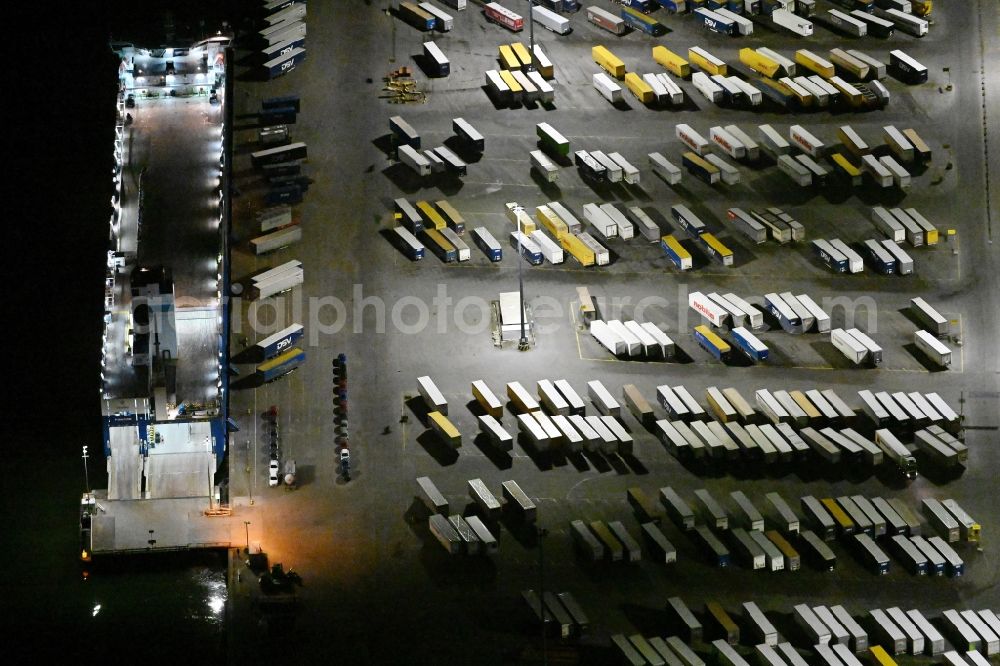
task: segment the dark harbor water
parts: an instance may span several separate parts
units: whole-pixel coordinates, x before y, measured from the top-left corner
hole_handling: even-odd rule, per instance
[[[17,69],[13,86],[25,104],[23,122],[7,132],[4,173],[20,188],[8,207],[10,233],[4,259],[7,268],[22,278],[4,308],[5,325],[17,330],[15,352],[8,348],[4,442],[2,546],[6,565],[0,600],[8,639],[3,661],[19,663],[218,663],[226,661],[226,553],[219,552],[138,556],[98,562],[84,569],[78,560],[78,504],[85,485],[81,446],[89,446],[91,486],[107,487],[100,442],[99,376],[102,282],[108,229],[117,63],[108,46],[109,38],[159,46],[170,29],[182,43],[213,34],[224,16],[233,16],[234,2],[114,2],[78,3],[67,14],[66,3],[42,2],[12,10],[35,28],[18,35],[19,48],[35,65]]]

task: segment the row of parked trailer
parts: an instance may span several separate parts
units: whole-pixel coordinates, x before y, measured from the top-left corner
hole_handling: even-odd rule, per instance
[[[421,151],[421,136],[402,116],[392,116],[389,120],[390,136],[400,162],[406,165],[422,177],[444,173],[463,178],[467,172],[467,163],[445,144]],[[480,155],[485,149],[485,138],[464,118],[453,118],[452,123],[452,130],[464,148],[474,155]]]
[[[449,502],[429,477],[420,477],[416,479],[420,491],[419,497],[429,511],[428,526],[431,533],[449,554],[492,554],[498,551],[499,543],[494,530],[488,526],[497,524],[503,512],[528,525],[536,520],[536,506],[513,479],[501,483],[502,501],[493,494],[481,479],[472,479],[467,481],[469,497],[476,503],[476,514],[451,514]]]
[[[923,504],[925,516],[940,534],[923,537],[920,517],[901,499],[867,498],[860,495],[818,499],[812,495],[802,497],[800,502],[805,521],[801,521],[783,498],[775,493],[767,494],[768,506],[777,529],[765,530],[763,515],[743,493],[731,494],[738,510],[731,516],[706,489],[695,490],[696,504],[690,505],[671,487],[663,487],[658,494],[666,513],[681,531],[688,532],[713,566],[726,567],[738,562],[751,570],[792,571],[802,568],[802,554],[820,570],[834,570],[837,557],[826,543],[842,537],[866,566],[878,574],[889,573],[890,559],[877,541],[880,537],[911,574],[958,577],[964,575],[964,562],[951,545],[958,540],[957,515],[967,524],[966,532],[979,540],[979,526],[952,500],[925,499]],[[656,509],[642,509],[645,518]]]
[[[587,394],[599,414],[586,415],[586,404],[566,380],[539,380],[536,385],[537,399],[518,381],[506,383],[506,393],[516,417],[518,429],[538,452],[546,452],[562,446],[568,453],[593,452],[599,451],[606,455],[617,454],[625,456],[633,454],[633,437],[621,422],[621,404],[598,379],[588,382]],[[478,416],[479,430],[499,451],[512,451],[514,438],[502,425],[503,404],[484,381],[478,380],[471,384],[473,396],[485,414]],[[429,377],[418,377],[418,389],[427,407],[429,425],[447,443],[458,447],[461,443],[461,435],[447,417],[447,402]],[[622,390],[626,407],[639,415],[652,410],[634,386],[628,385]]]
[[[880,82],[890,73],[906,82],[919,83],[926,80],[926,69],[901,51],[891,51],[887,64],[861,51],[834,49],[830,52],[830,60],[803,49],[796,51],[792,60],[771,49],[741,49],[739,59],[728,63],[699,46],[689,47],[686,58],[662,46],[652,48],[653,60],[676,76],[690,79],[696,90],[710,102],[729,107],[760,106],[766,97],[778,106],[791,110],[823,109],[840,106],[850,110],[862,110],[885,107],[891,99],[890,91]],[[653,106],[675,105],[684,101],[683,92],[669,76],[653,73],[643,74],[627,71],[625,63],[602,44],[591,48],[592,59],[607,73],[593,75],[593,86],[611,103],[623,102],[622,91],[616,80],[621,80],[641,103]]]
[[[520,41],[509,44],[503,44],[498,47],[498,58],[501,68],[497,70],[486,70],[485,79],[488,94],[497,105],[507,107],[537,103],[552,105],[555,100],[555,90],[552,85],[554,74],[554,67],[538,44],[530,52]]]
[[[850,126],[842,126],[837,133],[849,156],[826,144],[800,125],[790,125],[787,139],[769,125],[759,125],[759,143],[734,125],[711,127],[708,139],[686,124],[677,124],[674,135],[690,150],[684,153],[684,167],[710,185],[721,181],[727,184],[739,183],[740,177],[737,168],[709,151],[714,148],[730,158],[746,163],[755,163],[761,156],[761,146],[771,154],[779,169],[800,186],[824,186],[835,177],[851,185],[861,185],[865,173],[881,188],[896,186],[905,191],[911,187],[912,175],[899,161],[913,163],[918,168],[930,161],[930,151],[912,128],[900,132],[893,125],[883,128],[887,149],[893,153],[876,157],[870,148]],[[829,166],[817,161],[825,158],[830,160]]]
[[[904,405],[922,415],[921,425],[915,427],[912,421],[872,421],[875,429],[873,440],[851,428],[855,414],[831,389],[808,392],[759,389],[755,394],[755,402],[766,419],[762,419],[736,389],[710,387],[705,391],[710,412],[719,420],[705,423],[709,413],[683,388],[663,385],[657,387],[657,400],[667,413],[667,418],[656,421],[652,430],[670,453],[679,458],[733,458],[762,459],[767,462],[815,458],[828,465],[847,464],[853,469],[888,464],[909,480],[916,477],[917,462],[910,448],[897,438],[913,436],[913,447],[927,463],[929,468],[947,472],[967,465],[968,448],[953,434],[961,422],[955,413],[942,416],[949,407],[935,394],[859,391],[866,414],[882,415],[869,405],[869,401],[886,413],[883,404]]]
[[[261,22],[263,26],[258,32],[261,47],[259,53],[262,69],[268,79],[276,78],[292,71],[305,60],[306,15],[307,11],[306,2],[283,3],[270,10],[268,4],[264,6],[264,16]]]
[[[945,610],[935,625],[918,609],[904,610],[899,607],[869,610],[857,618],[841,605],[830,606],[801,604],[795,605],[791,614],[806,641],[803,645],[809,660],[790,642],[784,641],[772,622],[755,602],[744,602],[741,607],[742,617],[735,617],[716,601],[706,602],[703,611],[704,624],[679,596],[668,599],[665,608],[674,635],[665,638],[618,634],[611,635],[612,648],[625,663],[637,666],[656,665],[704,666],[705,662],[689,646],[703,642],[711,649],[713,662],[730,666],[748,666],[750,662],[738,649],[742,642],[753,645],[751,661],[768,666],[805,666],[808,662],[825,666],[862,666],[858,655],[867,655],[879,666],[894,666],[893,656],[907,654],[940,657],[951,666],[985,665],[996,652],[998,629],[997,614],[992,610]]]
[[[656,390],[657,401],[668,417],[657,421],[653,406],[633,383],[622,387],[622,401],[640,423],[650,428],[667,450],[678,459],[761,460],[765,463],[784,462],[813,458],[829,465],[847,464],[854,468],[889,464],[908,480],[916,477],[917,462],[909,447],[897,438],[913,433],[914,447],[932,467],[943,471],[967,465],[968,449],[954,434],[960,426],[960,419],[937,394],[860,391],[859,396],[876,429],[872,440],[850,427],[856,414],[832,389],[800,391],[758,389],[754,396],[757,410],[734,388],[706,388],[707,411],[683,386],[660,385]],[[506,394],[517,417],[518,428],[539,452],[561,448],[572,455],[584,451],[624,455],[634,454],[634,437],[621,423],[622,405],[599,380],[588,381],[588,395],[599,414],[587,416],[585,403],[566,380],[541,380],[536,383],[537,399],[518,381],[507,383]],[[480,431],[498,450],[510,452],[515,437],[502,426],[503,404],[484,381],[472,382],[472,394],[485,413],[478,417]],[[429,377],[420,377],[417,384],[429,412],[428,423],[449,444],[460,446],[462,436],[447,418],[447,402]],[[885,406],[890,404],[897,413],[891,418]]]
[[[532,619],[542,627],[545,633],[563,639],[581,636],[588,631],[590,622],[586,614],[573,595],[567,591],[556,593],[546,590],[540,596],[534,589],[526,589],[521,591],[521,596],[530,610]]]
[[[817,641],[812,646],[820,659],[818,663],[830,666],[859,663],[854,655],[870,653],[878,664],[896,663],[890,657],[904,654],[937,656],[946,654],[946,638],[956,650],[950,651],[958,661],[945,657],[945,663],[972,664],[988,663],[986,658],[997,654],[997,617],[992,610],[975,611],[971,610],[959,611],[952,609],[944,611],[937,623],[931,623],[923,613],[916,609],[905,611],[899,607],[870,610],[858,621],[841,607],[810,606],[804,603],[794,606],[794,618],[798,626],[809,640]],[[967,654],[971,662],[963,661],[958,652]]]

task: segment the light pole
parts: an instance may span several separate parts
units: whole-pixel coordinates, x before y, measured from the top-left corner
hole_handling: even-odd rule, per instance
[[[529,53],[532,58],[532,62],[527,64],[529,71],[534,69],[533,63],[534,51],[533,24],[534,24],[533,18],[532,7],[534,3],[534,0],[528,0],[528,11],[529,33]]]
[[[85,474],[85,483],[88,496],[90,494],[89,477],[87,459],[88,461],[88,446],[84,445],[82,448],[82,457],[84,466]]]
[[[544,556],[543,539],[548,533],[547,529],[543,528],[536,528],[539,548],[539,588],[540,586],[539,598],[543,619],[547,611],[545,605],[545,597]],[[542,623],[542,648],[543,666],[547,666],[547,639],[545,623],[544,620]]]
[[[518,270],[519,292],[520,326],[520,337],[518,347],[518,351],[527,351],[529,347],[526,335],[526,317],[524,301],[523,269],[522,238],[523,234],[522,230],[521,217],[524,209],[519,209],[514,212],[517,218],[518,238]]]
[[[246,537],[246,551],[248,555],[249,553],[249,535],[248,528],[251,523],[250,522],[245,520],[244,522]]]

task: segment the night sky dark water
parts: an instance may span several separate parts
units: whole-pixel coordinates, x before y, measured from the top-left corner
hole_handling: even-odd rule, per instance
[[[0,597],[5,636],[4,661],[43,663],[105,663],[218,662],[226,660],[222,602],[225,598],[225,557],[215,554],[131,558],[92,569],[86,581],[78,561],[78,504],[84,483],[81,447],[89,444],[91,485],[107,487],[101,450],[98,391],[104,258],[107,247],[117,62],[107,45],[110,38],[155,46],[161,44],[169,11],[176,35],[207,36],[227,17],[234,24],[243,19],[233,8],[253,6],[258,2],[49,2],[19,3],[17,22],[6,25],[20,43],[5,67],[4,189],[5,269],[3,409],[2,532],[0,538],[5,565]]]

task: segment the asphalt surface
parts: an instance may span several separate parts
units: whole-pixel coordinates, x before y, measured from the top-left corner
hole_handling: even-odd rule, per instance
[[[380,6],[309,5],[308,61],[282,79],[263,84],[238,69],[237,106],[234,279],[295,258],[303,262],[307,282],[288,297],[242,308],[241,337],[258,340],[295,320],[306,325],[307,365],[273,384],[233,391],[232,402],[242,430],[230,448],[231,497],[255,499],[249,538],[305,578],[297,620],[276,639],[241,623],[234,627],[236,656],[256,657],[294,647],[294,654],[368,662],[503,663],[529,660],[539,651],[535,632],[518,592],[529,587],[547,589],[572,591],[592,619],[592,633],[578,645],[547,644],[563,658],[605,664],[610,633],[666,634],[662,610],[666,598],[679,594],[697,611],[712,599],[733,610],[754,599],[794,643],[805,645],[788,618],[794,603],[845,604],[857,617],[870,608],[898,605],[927,611],[1000,606],[997,551],[991,536],[999,511],[990,489],[997,452],[997,254],[989,240],[985,179],[1000,168],[983,148],[999,143],[997,79],[981,66],[998,52],[996,5],[938,3],[930,36],[848,39],[822,28],[803,41],[758,25],[758,34],[736,40],[703,32],[690,17],[663,17],[672,32],[657,40],[635,33],[617,39],[573,15],[574,33],[565,37],[535,30],[556,68],[555,107],[496,109],[482,89],[484,70],[496,68],[496,45],[527,38],[486,23],[473,3],[456,15],[454,31],[434,37],[453,63],[450,77],[428,81],[412,58],[426,36],[383,13]],[[530,388],[541,378],[565,378],[583,395],[588,380],[599,379],[615,394],[633,382],[651,402],[658,384],[684,385],[701,400],[706,386],[736,386],[748,397],[756,389],[833,388],[857,409],[859,388],[938,392],[965,416],[969,466],[960,479],[945,479],[923,464],[919,479],[905,487],[881,473],[800,465],[696,467],[679,463],[629,415],[623,418],[636,440],[634,458],[547,458],[520,441],[502,456],[478,440],[469,382],[482,378],[499,394],[514,379]],[[771,574],[710,566],[689,538],[669,525],[664,532],[679,549],[676,565],[587,566],[573,554],[569,520],[622,520],[636,538],[640,531],[624,489],[638,485],[651,494],[667,484],[688,497],[702,486],[721,498],[740,488],[757,503],[772,489],[787,497],[857,494],[904,498],[914,508],[924,496],[954,497],[985,526],[983,548],[964,547],[965,578],[913,578],[897,565],[885,578],[872,575],[838,542],[838,571]],[[468,264],[444,265],[431,255],[413,264],[386,241],[393,198],[449,199],[471,227],[486,225],[499,239],[510,232],[502,204],[515,200],[529,208],[558,198],[577,212],[588,201],[619,201],[657,211],[664,230],[671,203],[687,202],[734,249],[737,264],[728,270],[696,254],[696,270],[679,275],[656,248],[640,239],[610,242],[612,266],[584,270],[574,263],[525,269],[525,293],[539,325],[531,352],[492,346],[487,303],[517,286],[517,265],[506,241],[504,261],[491,265],[474,246]],[[648,50],[660,42],[678,52],[697,44],[730,61],[742,46],[771,46],[787,56],[796,49],[858,48],[880,58],[901,47],[930,68],[930,82],[917,87],[887,80],[893,99],[884,112],[795,114],[718,109],[682,82],[689,103],[681,110],[650,110],[626,94],[629,109],[612,107],[592,89],[589,47],[603,42],[637,72],[659,71]],[[672,134],[680,121],[707,135],[712,125],[735,123],[753,136],[755,124],[802,125],[832,144],[840,124],[850,124],[873,144],[886,124],[915,128],[934,150],[933,162],[909,190],[800,190],[772,166],[740,167],[740,185],[709,187],[688,174],[673,188],[651,174],[644,155],[655,150],[678,162],[682,147]],[[687,292],[731,291],[757,303],[765,292],[791,290],[832,306],[835,327],[855,317],[886,349],[881,369],[853,369],[820,335],[792,336],[772,328],[761,335],[775,355],[765,366],[720,365],[698,347],[688,332],[698,322],[685,304]],[[805,225],[808,238],[838,236],[852,243],[876,236],[867,209],[901,202],[956,235],[934,248],[907,249],[917,264],[913,276],[835,276],[813,259],[807,246],[750,245],[724,224],[726,207],[779,206]],[[246,251],[263,190],[248,164],[256,133],[251,115],[264,97],[299,93],[303,110],[291,132],[310,146],[306,172],[315,180],[300,207],[304,242],[261,259]],[[515,478],[537,504],[543,540],[508,523],[500,528],[500,553],[490,559],[449,557],[429,533],[414,478],[429,475],[459,513],[469,504],[466,480],[481,477],[497,495],[502,481]],[[424,147],[451,144],[451,117],[464,116],[486,137],[486,152],[463,179],[421,181],[387,155],[388,116],[402,114],[421,134]],[[554,187],[537,181],[528,170],[536,122],[550,122],[577,148],[617,150],[643,171],[640,186],[593,189],[567,166]],[[587,285],[605,314],[654,321],[684,350],[683,363],[617,361],[602,350],[574,319],[575,286]],[[961,323],[953,368],[932,373],[912,351],[913,324],[902,310],[918,294]],[[456,451],[442,445],[422,425],[415,378],[430,374],[446,396],[464,445]],[[331,361],[341,351],[348,356],[352,480],[337,475]],[[279,406],[283,457],[298,461],[300,489],[267,488],[267,447],[258,415],[270,405]],[[379,98],[383,75],[401,65],[413,66],[428,103],[395,106]],[[989,189],[995,228],[998,194]],[[516,422],[508,410],[502,421],[513,432]],[[274,328],[248,326],[248,316]]]

